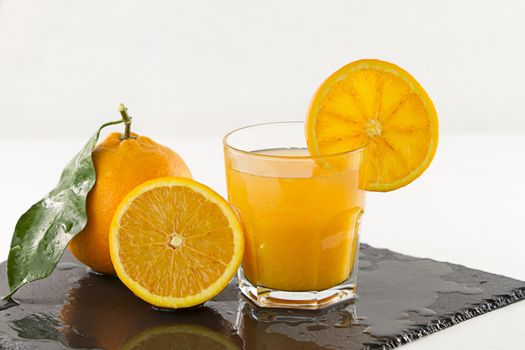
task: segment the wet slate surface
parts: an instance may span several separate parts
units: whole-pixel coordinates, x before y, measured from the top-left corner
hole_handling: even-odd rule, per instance
[[[234,281],[212,301],[193,309],[168,312],[154,309],[134,296],[115,278],[93,274],[66,253],[53,276],[22,288],[15,296],[18,304],[0,303],[0,349],[67,349],[71,348],[124,349],[269,349],[390,349],[466,320],[525,298],[525,282],[456,265],[411,257],[362,244],[358,288],[359,298],[355,303],[335,306],[327,310],[308,312],[257,309],[241,297]],[[5,296],[7,289],[4,262],[1,266],[0,293]]]

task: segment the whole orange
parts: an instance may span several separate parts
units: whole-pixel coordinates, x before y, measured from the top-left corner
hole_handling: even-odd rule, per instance
[[[72,254],[79,260],[95,271],[107,274],[115,274],[110,256],[108,239],[111,221],[117,207],[125,195],[137,186],[148,180],[161,177],[172,176],[191,178],[191,174],[185,163],[179,155],[170,149],[154,142],[150,138],[133,134],[129,138],[121,139],[121,133],[113,133],[95,147],[92,156],[96,172],[96,183],[87,198],[87,226],[72,239],[68,246]]]

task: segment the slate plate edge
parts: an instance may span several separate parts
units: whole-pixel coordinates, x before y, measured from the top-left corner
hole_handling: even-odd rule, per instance
[[[420,328],[416,328],[402,332],[400,336],[392,337],[380,338],[378,343],[366,344],[363,350],[390,350],[400,346],[419,339],[462,322],[523,300],[525,300],[525,287],[520,287],[512,290],[507,294],[497,295],[495,297],[483,300],[483,302],[475,304],[459,312],[449,314],[438,320],[432,321],[424,325],[419,325]]]

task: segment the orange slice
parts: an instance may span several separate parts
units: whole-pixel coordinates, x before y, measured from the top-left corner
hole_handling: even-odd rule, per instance
[[[421,175],[431,163],[436,151],[438,140],[438,123],[437,114],[431,99],[417,81],[407,72],[394,64],[374,59],[363,59],[348,64],[331,75],[320,87],[313,98],[307,117],[306,134],[309,151],[314,155],[322,155],[339,153],[365,147],[363,171],[367,191],[390,191],[405,186]]]
[[[148,181],[140,185],[127,194],[118,207],[114,215],[109,236],[111,258],[119,279],[139,297],[149,303],[159,307],[168,308],[190,307],[207,301],[224,289],[239,267],[243,255],[244,241],[241,227],[237,217],[229,204],[211,189],[191,179],[168,177]]]

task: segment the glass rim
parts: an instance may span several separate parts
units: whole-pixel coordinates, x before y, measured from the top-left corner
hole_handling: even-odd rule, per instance
[[[289,155],[274,155],[259,153],[256,151],[248,151],[237,148],[232,146],[228,141],[229,137],[235,133],[248,129],[262,126],[271,125],[296,124],[301,124],[304,126],[304,121],[299,121],[296,120],[292,121],[283,121],[269,122],[253,124],[238,128],[231,131],[226,134],[223,138],[223,146],[228,149],[243,154],[253,157],[262,157],[272,159],[318,159],[340,157],[357,153],[364,151],[366,144],[360,147],[352,150],[322,155],[307,155],[303,156]]]

